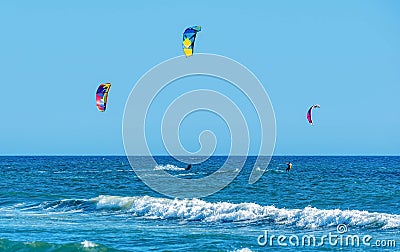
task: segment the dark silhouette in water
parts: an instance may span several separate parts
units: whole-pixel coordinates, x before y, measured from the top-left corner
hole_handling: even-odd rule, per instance
[[[192,165],[190,164],[184,169],[186,170],[190,170]]]
[[[285,164],[287,164],[286,172],[287,170],[287,172],[290,171],[292,168],[292,164],[293,163],[289,162]]]

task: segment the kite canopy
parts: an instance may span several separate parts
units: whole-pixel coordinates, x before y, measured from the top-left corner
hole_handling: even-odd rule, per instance
[[[307,113],[307,117],[308,121],[311,125],[313,125],[312,116],[312,110],[315,108],[320,108],[320,105],[318,104],[314,104],[316,105],[312,105],[309,109]]]
[[[100,85],[97,90],[96,95],[96,103],[97,107],[100,112],[104,112],[106,109],[106,107],[108,95],[109,90],[111,86],[111,83],[106,83],[104,84],[100,84]]]
[[[201,31],[201,27],[199,26],[195,26],[188,28],[184,31],[183,36],[183,43],[182,41],[183,46],[183,50],[186,57],[192,56],[193,54],[194,45],[197,32]]]

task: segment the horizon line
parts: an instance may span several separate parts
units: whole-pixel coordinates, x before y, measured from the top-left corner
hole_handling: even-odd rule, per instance
[[[127,157],[127,155],[117,154],[0,154],[0,157],[101,157],[105,156],[112,157]],[[387,156],[394,157],[399,157],[400,154],[274,154],[269,157],[295,156],[299,156],[308,157],[306,156],[315,157],[341,157],[345,156],[356,157],[389,157]],[[131,155],[137,157],[174,157],[170,155],[161,154],[151,155],[152,156],[144,155]],[[220,154],[216,155],[209,156],[211,157],[225,157],[229,156],[236,157],[243,157],[243,155],[225,155]],[[204,156],[188,155],[178,156],[181,157],[202,157]],[[247,157],[256,157],[260,155],[244,155]],[[267,156],[266,154],[261,156]]]

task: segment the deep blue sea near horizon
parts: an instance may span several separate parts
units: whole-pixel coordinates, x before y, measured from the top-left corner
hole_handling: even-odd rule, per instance
[[[248,157],[246,164],[236,179],[224,189],[208,197],[191,199],[177,199],[169,198],[152,190],[139,179],[124,156],[0,156],[0,251],[299,251],[400,251],[400,156],[274,156],[262,178],[254,184],[249,184],[248,179],[256,157]],[[188,172],[184,169],[186,165],[170,157],[155,157],[159,165],[153,169],[162,169],[175,176],[190,179],[203,177],[215,171],[225,162],[226,157],[212,157],[204,163],[195,165]],[[293,169],[289,172],[285,171],[287,161],[293,162]],[[138,160],[137,167],[142,165]]]

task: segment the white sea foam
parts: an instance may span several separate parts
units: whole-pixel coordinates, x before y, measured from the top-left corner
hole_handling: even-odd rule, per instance
[[[92,248],[97,246],[98,245],[90,241],[84,240],[85,241],[81,242],[81,245],[85,248]]]
[[[252,250],[248,248],[243,248],[235,250],[232,252],[252,252]]]
[[[162,170],[177,171],[184,171],[185,169],[186,168],[181,168],[174,165],[168,164],[166,165],[158,165],[154,167],[154,170]]]
[[[177,175],[178,176],[184,177],[187,176],[193,176],[198,174],[195,173],[185,173]]]
[[[339,224],[345,224],[356,227],[379,228],[385,229],[394,228],[400,228],[400,215],[354,210],[342,210],[338,209],[328,210],[323,210],[312,207],[306,207],[303,209],[293,209],[277,208],[274,206],[262,206],[255,203],[241,203],[237,204],[226,202],[208,202],[198,199],[178,199],[156,198],[147,196],[139,197],[131,197],[105,196],[103,195],[91,200],[95,203],[98,210],[108,210],[125,211],[134,215],[151,219],[181,219],[187,221],[222,222],[255,221],[253,222],[262,221],[283,225],[295,226],[301,228],[313,229],[323,227],[334,227]]]
[[[302,209],[294,209],[278,208],[274,206],[264,206],[254,203],[209,202],[198,199],[178,199],[158,198],[146,196],[125,197],[101,195],[95,198],[89,199],[67,199],[56,201],[48,201],[33,205],[21,204],[0,207],[0,214],[6,215],[15,210],[35,214],[47,214],[74,213],[95,211],[122,212],[122,213],[149,219],[176,219],[182,221],[225,222],[239,222],[244,221],[248,222],[267,223],[310,229],[331,227],[335,227],[339,224],[344,224],[354,227],[377,229],[400,229],[400,215],[354,210],[330,209],[326,210],[313,207],[306,207]]]

